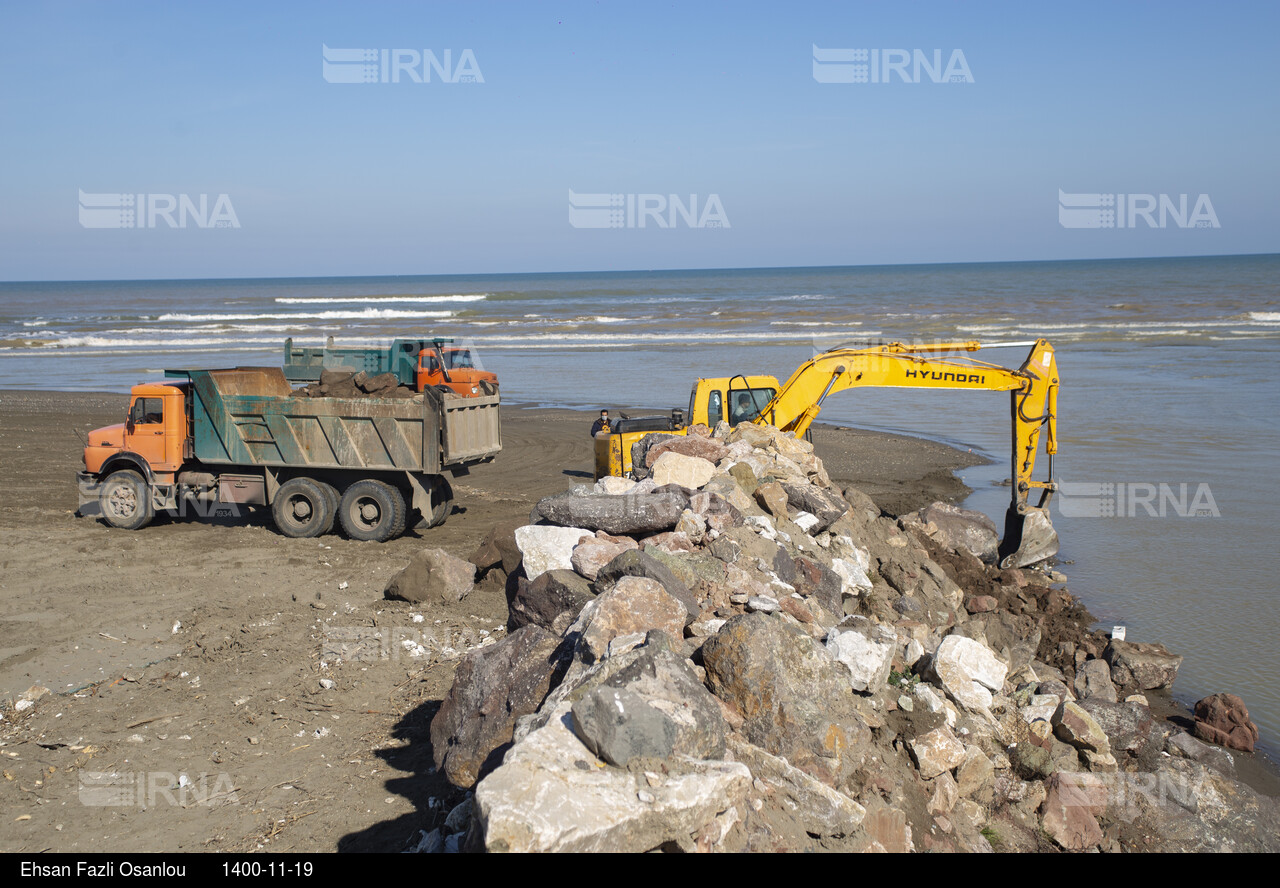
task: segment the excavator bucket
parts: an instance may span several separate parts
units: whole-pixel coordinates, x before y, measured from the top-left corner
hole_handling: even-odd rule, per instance
[[[1059,539],[1050,519],[1047,505],[1028,508],[1025,514],[1019,514],[1013,506],[1006,511],[1005,532],[999,550],[999,567],[1004,568],[1019,568],[1035,564],[1056,554],[1059,550]]]

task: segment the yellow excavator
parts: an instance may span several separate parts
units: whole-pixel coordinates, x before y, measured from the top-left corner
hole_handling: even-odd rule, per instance
[[[1052,481],[1052,456],[1057,450],[1056,420],[1059,379],[1052,345],[1043,340],[983,345],[976,341],[918,344],[892,343],[859,348],[843,347],[827,351],[802,364],[783,385],[772,376],[742,376],[698,379],[692,390],[686,426],[681,410],[674,410],[671,416],[625,418],[595,440],[596,476],[630,474],[632,445],[648,434],[686,434],[690,425],[702,423],[714,429],[718,422],[769,424],[803,438],[830,394],[856,387],[887,387],[1011,392],[1012,426],[1012,501],[1006,514],[1005,533],[1000,552],[1001,567],[1028,565],[1057,552],[1047,508],[1057,485]],[[969,356],[983,348],[1029,347],[1026,360],[1015,370]],[[1042,429],[1049,461],[1046,481],[1035,481],[1033,476]],[[1040,499],[1033,507],[1029,497],[1038,489]]]

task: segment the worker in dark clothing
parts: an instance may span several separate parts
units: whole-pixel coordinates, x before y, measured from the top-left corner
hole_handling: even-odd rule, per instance
[[[599,418],[592,425],[590,433],[593,438],[602,431],[606,433],[610,431],[609,415],[607,410],[601,410]]]

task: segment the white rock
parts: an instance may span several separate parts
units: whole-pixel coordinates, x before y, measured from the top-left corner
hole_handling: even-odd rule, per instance
[[[594,532],[583,528],[529,525],[515,529],[516,543],[522,554],[526,576],[531,581],[546,571],[556,569],[573,570],[571,559],[573,549],[584,536],[595,538]]]
[[[595,485],[596,491],[602,494],[611,495],[617,495],[626,493],[636,486],[636,482],[631,479],[612,476],[605,476],[598,480]]]
[[[530,733],[508,751],[502,765],[477,785],[475,800],[487,850],[518,852],[645,852],[668,841],[684,840],[713,822],[719,813],[744,802],[751,783],[751,774],[743,763],[678,759],[661,785],[650,787],[642,774],[605,767],[572,733],[567,705],[562,703],[545,726]],[[641,801],[642,791],[653,801]]]
[[[16,712],[21,712],[31,708],[35,705],[31,700],[19,700],[13,705]]]
[[[833,656],[847,667],[851,674],[851,685],[853,690],[863,693],[874,694],[886,687],[897,642],[896,634],[886,627],[874,625],[864,620],[848,631],[832,631],[827,637],[826,648]]]
[[[768,540],[772,541],[777,539],[777,533],[770,518],[766,516],[758,516],[748,515],[744,517],[745,523],[749,526],[759,535]]]
[[[851,559],[843,558],[834,558],[832,562],[832,570],[840,576],[842,583],[842,595],[852,597],[857,597],[868,592],[872,589],[872,583],[864,568]]]
[[[981,643],[963,636],[952,634],[943,639],[933,659],[933,668],[942,687],[957,704],[970,711],[988,711],[993,699],[991,692],[1002,689],[1007,667],[994,652]]]
[[[806,511],[800,511],[794,519],[794,523],[802,530],[806,533],[812,533],[813,529],[820,523],[818,518],[812,514]]]
[[[689,489],[699,489],[709,482],[715,473],[715,465],[706,459],[668,451],[659,456],[652,467],[652,478],[657,486],[674,483]]]
[[[1027,724],[1040,719],[1050,722],[1061,701],[1057,695],[1046,694],[1044,695],[1033,695],[1030,699],[1029,704],[1019,709]]]
[[[766,613],[775,613],[779,608],[779,602],[774,598],[768,596],[758,595],[748,597],[747,605],[750,610]]]

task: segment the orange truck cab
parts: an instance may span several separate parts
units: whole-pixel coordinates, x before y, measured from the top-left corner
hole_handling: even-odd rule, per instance
[[[461,396],[470,397],[482,394],[492,394],[498,383],[496,374],[476,369],[470,349],[463,347],[436,347],[423,348],[419,353],[415,387],[417,391],[424,391],[430,387],[442,385]]]

